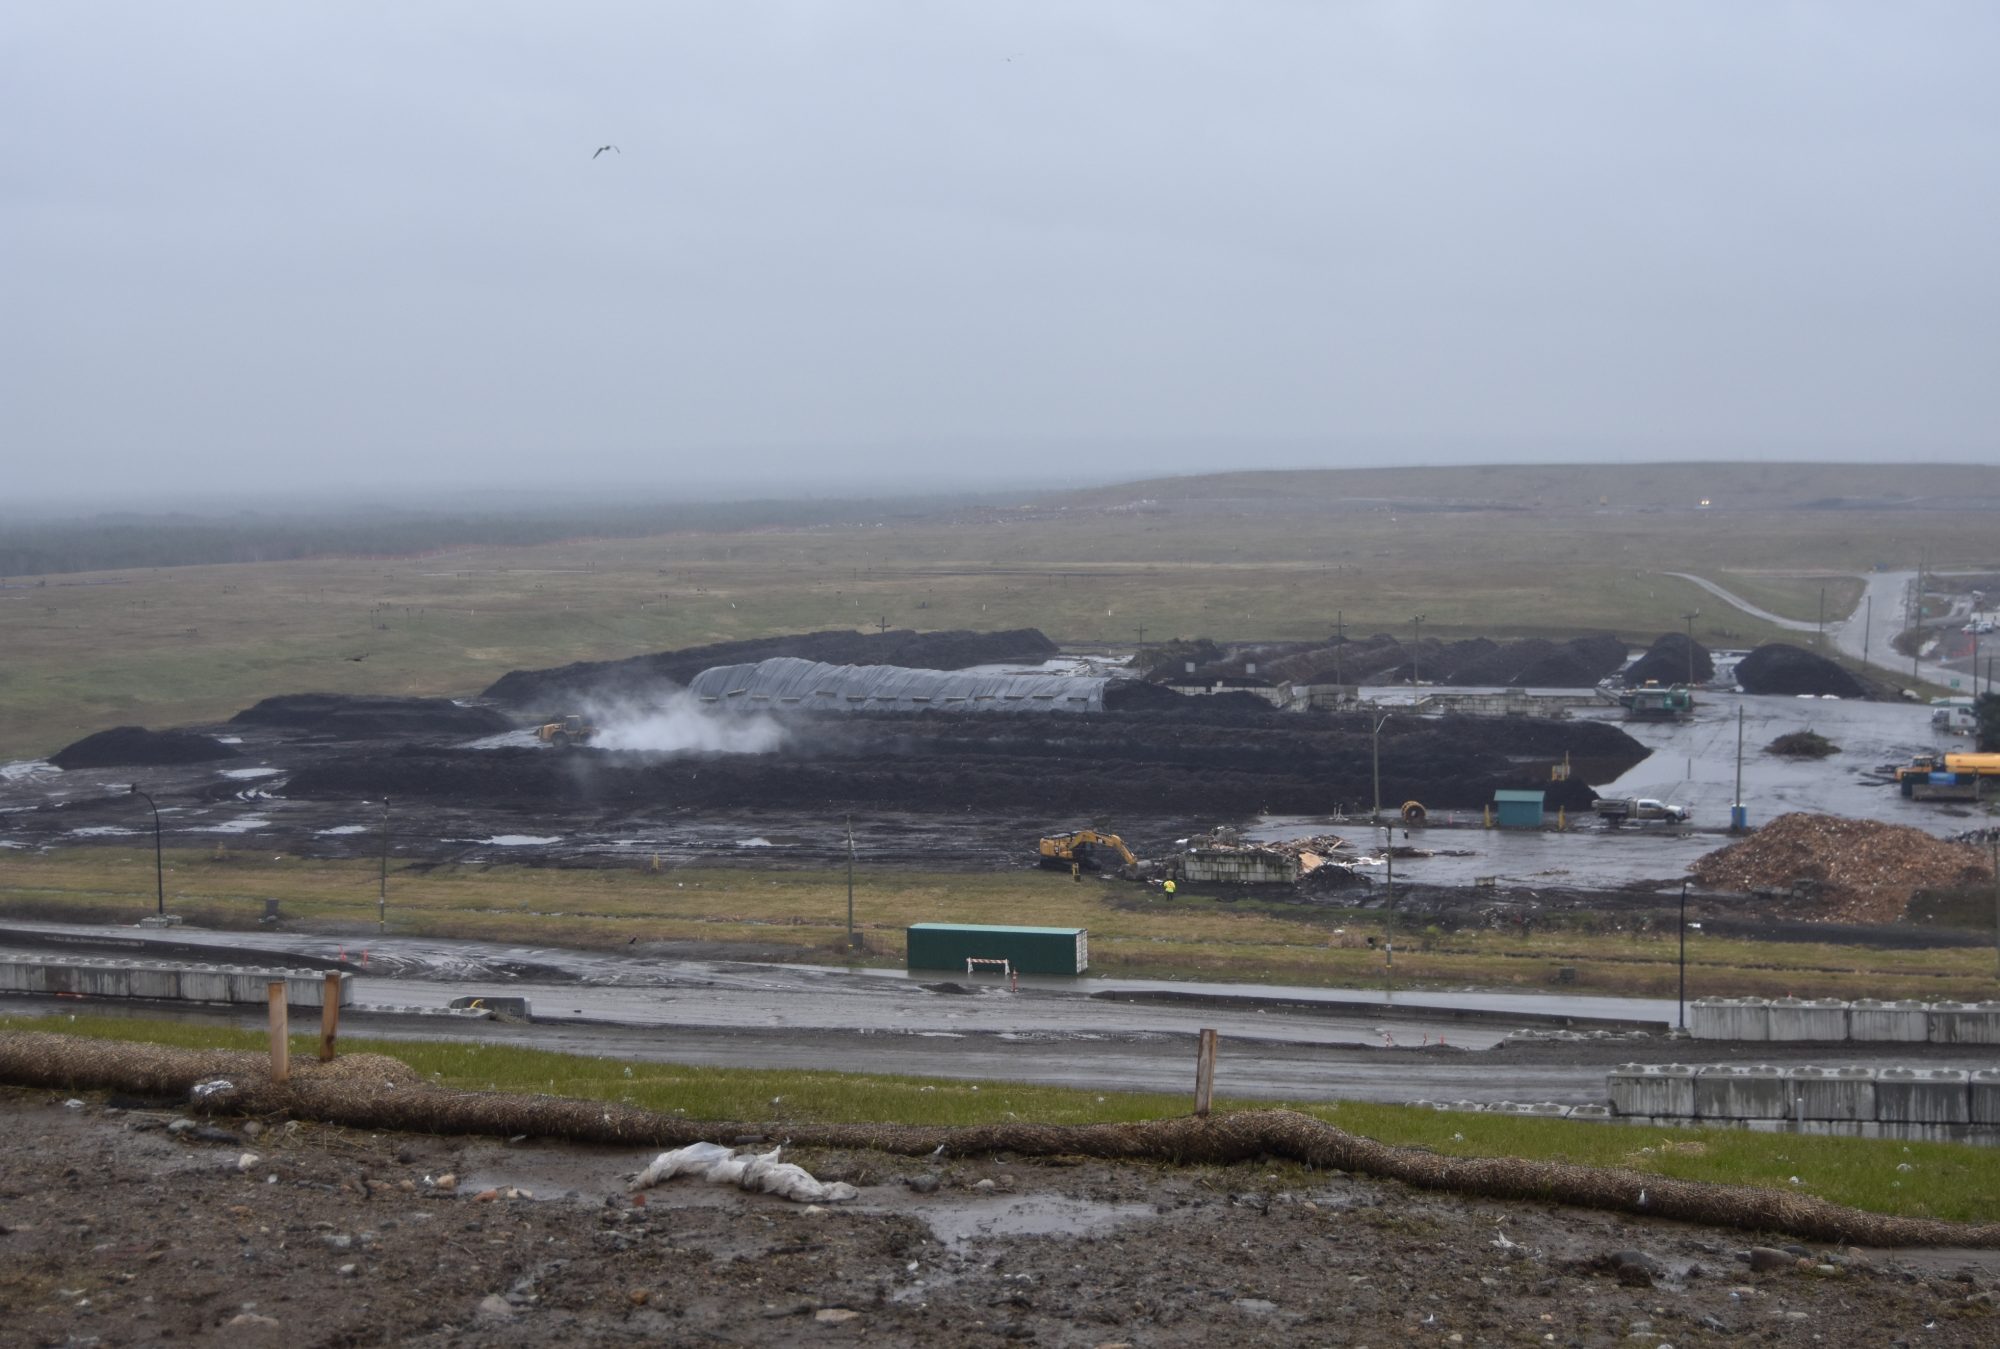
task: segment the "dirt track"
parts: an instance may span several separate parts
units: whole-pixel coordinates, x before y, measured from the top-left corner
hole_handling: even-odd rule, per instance
[[[1998,1261],[1992,1252],[1784,1251],[1753,1272],[1744,1234],[1553,1208],[1458,1200],[1288,1165],[1185,1168],[991,1160],[930,1162],[863,1153],[795,1154],[814,1173],[861,1186],[857,1202],[821,1211],[683,1180],[630,1202],[622,1182],[646,1157],[574,1146],[366,1134],[312,1125],[199,1141],[168,1137],[173,1109],[105,1110],[101,1096],[74,1110],[43,1092],[0,1091],[0,1304],[12,1343],[122,1345],[211,1337],[243,1345],[536,1345],[562,1343],[1209,1345],[1450,1343],[1711,1344],[1989,1344]],[[424,1182],[449,1172],[459,1179],[449,1196]]]

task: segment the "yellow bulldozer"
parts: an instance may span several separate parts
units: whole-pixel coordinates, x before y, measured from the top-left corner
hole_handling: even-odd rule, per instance
[[[1123,864],[1118,869],[1122,874],[1135,877],[1141,864],[1119,836],[1084,828],[1075,832],[1041,838],[1039,842],[1039,859],[1042,866],[1066,870],[1101,871],[1110,869],[1099,854],[1115,854]]]
[[[558,720],[540,725],[535,732],[537,739],[543,744],[559,750],[587,744],[597,733],[597,728],[586,721],[580,715],[570,714]]]

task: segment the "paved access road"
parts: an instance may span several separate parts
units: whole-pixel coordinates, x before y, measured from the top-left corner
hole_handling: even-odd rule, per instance
[[[458,1020],[390,1010],[361,1010],[349,1020],[349,1034],[521,1044],[574,1053],[677,1063],[843,1070],[1106,1089],[1180,1092],[1191,1088],[1195,1031],[1212,1026],[1222,1035],[1221,1093],[1263,1100],[1602,1100],[1604,1069],[1613,1062],[1741,1055],[1651,1035],[1557,1042],[1508,1039],[1550,1013],[1669,1022],[1675,1004],[1656,1001],[1476,993],[1396,994],[1395,1010],[1303,1011],[1275,1003],[1373,997],[1361,991],[1106,980],[1029,980],[1015,993],[986,980],[600,953],[392,937],[369,945],[369,973],[356,975],[356,1002],[369,1009],[442,1008],[455,997],[504,993],[531,999],[534,1024]],[[78,940],[100,953],[129,939],[175,959],[207,953],[217,962],[301,954],[323,960],[340,949],[323,939],[264,933],[148,932],[63,925],[11,924],[0,936],[0,949],[48,955],[51,941]],[[1787,1060],[1892,1065],[1908,1061],[1912,1047],[1893,1045],[1891,1054],[1853,1054],[1848,1048],[1755,1046],[1749,1052]],[[1191,1006],[1131,1000],[1170,993],[1241,997],[1236,1005]],[[9,999],[5,1010],[66,1014],[79,1004]],[[186,1013],[261,1025],[261,1009]],[[1473,1021],[1449,1020],[1453,1009],[1477,1012]],[[1947,1055],[1936,1066],[1973,1066]]]

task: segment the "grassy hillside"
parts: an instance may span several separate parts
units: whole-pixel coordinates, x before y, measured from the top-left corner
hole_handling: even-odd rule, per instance
[[[0,588],[0,759],[48,753],[87,733],[127,721],[162,726],[223,718],[263,696],[286,691],[472,694],[508,670],[824,627],[1041,628],[1059,641],[1124,643],[1173,635],[1303,640],[1331,633],[1337,617],[1353,632],[1404,631],[1422,613],[1426,636],[1566,635],[1599,628],[1645,643],[1700,607],[1695,636],[1708,642],[1749,643],[1778,636],[1662,571],[1695,571],[1754,589],[1782,613],[1813,617],[1822,578],[1915,562],[1921,547],[1936,565],[2000,566],[1992,513],[1978,510],[1732,511],[1297,509],[1303,488],[1278,492],[1287,509],[1253,510],[1203,495],[1141,511],[1091,506],[1083,497],[1040,509],[977,509],[858,527],[805,527],[471,548],[397,560],[342,558],[135,570],[45,578]],[[1395,470],[1399,481],[1463,472],[1517,495],[1576,470]],[[1639,487],[1689,466],[1590,470]],[[1862,483],[1862,470],[1829,470],[1831,478],[1801,480],[1799,493]],[[1191,484],[1304,482],[1302,474],[1187,480]],[[1829,585],[1829,619],[1845,613],[1856,589]],[[1130,502],[1141,485],[1108,494]]]

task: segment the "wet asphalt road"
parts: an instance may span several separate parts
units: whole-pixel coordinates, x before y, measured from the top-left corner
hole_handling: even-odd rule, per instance
[[[1186,1006],[1113,1000],[1096,994],[1211,991],[1250,997],[1352,999],[1358,992],[1121,981],[1029,980],[1017,994],[987,982],[862,972],[392,938],[369,947],[369,974],[357,974],[351,1035],[515,1043],[565,1052],[702,1065],[825,1069],[1178,1093],[1190,1085],[1196,1030],[1209,1026],[1222,1033],[1221,1093],[1257,1100],[1602,1101],[1605,1067],[1619,1061],[1703,1060],[1704,1047],[1641,1032],[1601,1032],[1580,1042],[1509,1039],[1549,1012],[1671,1020],[1674,1004],[1655,1001],[1468,993],[1396,994],[1399,1011],[1305,1012],[1274,1005]],[[324,960],[340,948],[324,939],[178,930],[164,940],[213,948],[218,959],[295,951]],[[458,997],[503,994],[530,998],[534,1024],[470,1021],[417,1014]],[[1775,1057],[1887,1067],[1906,1061],[1910,1047],[1751,1047]],[[48,953],[47,940],[67,934],[102,944],[140,936],[135,930],[15,924],[0,949]],[[80,1008],[77,1002],[8,998],[0,1009],[58,1016]],[[180,1012],[260,1026],[260,1008]],[[1474,1022],[1445,1019],[1452,1006],[1486,1012]],[[91,1011],[139,1010],[100,1000]],[[1973,1060],[1940,1059],[1935,1066],[1978,1066]]]

